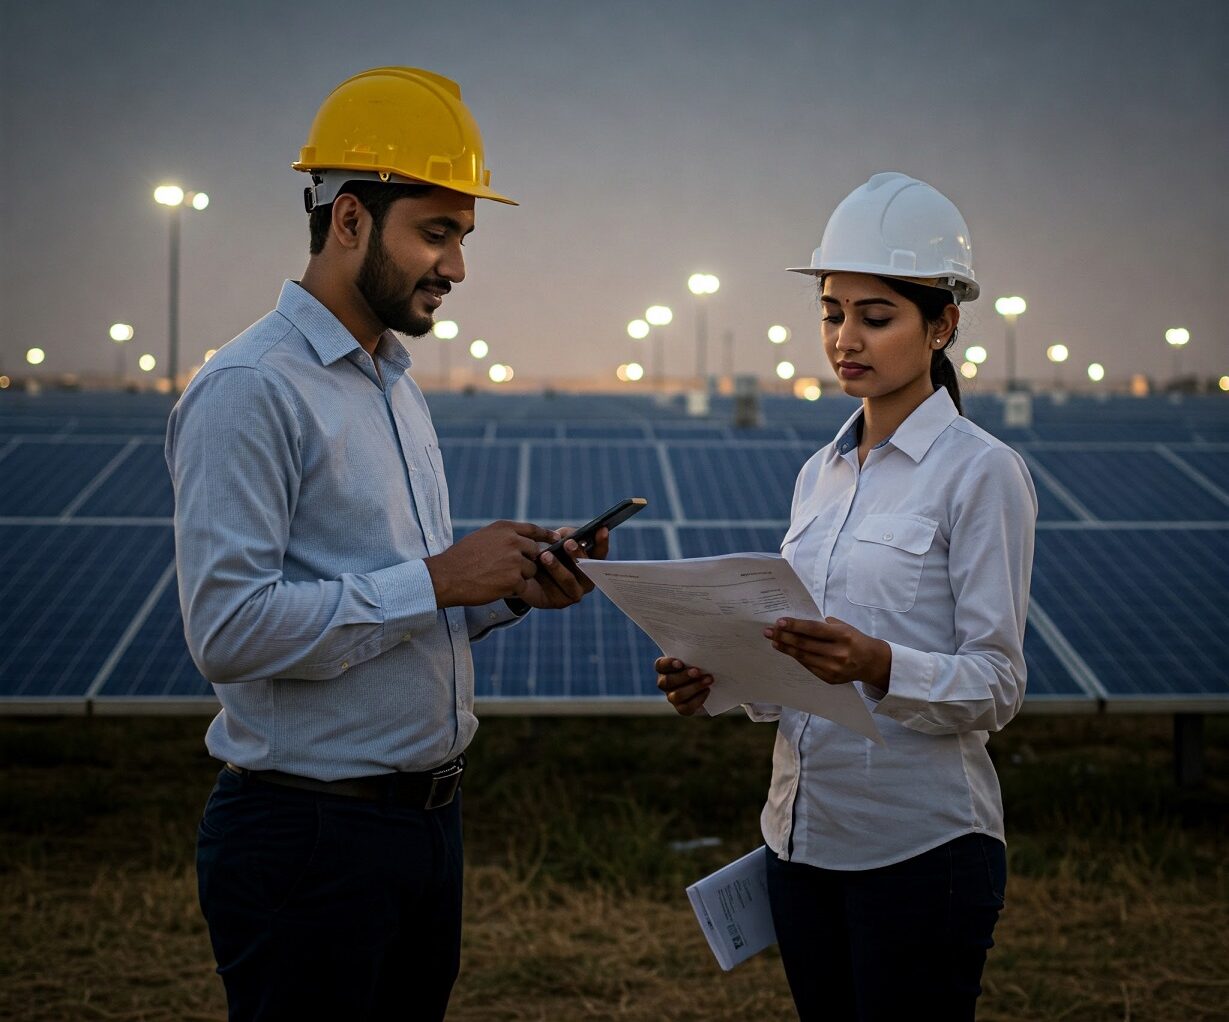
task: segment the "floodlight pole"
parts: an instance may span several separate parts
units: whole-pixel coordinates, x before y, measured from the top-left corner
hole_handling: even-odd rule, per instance
[[[181,215],[182,204],[170,207],[169,262],[169,294],[168,307],[169,313],[168,336],[168,380],[172,395],[177,393],[177,384],[179,357],[179,294]]]
[[[707,310],[703,297],[697,295],[696,300],[696,377],[703,382],[707,369],[707,345],[708,333]]]

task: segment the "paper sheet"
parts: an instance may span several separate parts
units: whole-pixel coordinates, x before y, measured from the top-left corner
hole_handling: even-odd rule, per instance
[[[830,685],[821,681],[790,657],[773,649],[761,630],[783,616],[815,620],[823,618],[803,583],[785,560],[775,555],[747,553],[671,561],[609,561],[582,559],[576,563],[606,595],[668,655],[708,671],[715,680],[704,705],[714,715],[742,703],[757,702],[791,707],[835,721],[877,743],[883,740],[859,692],[852,684]]]

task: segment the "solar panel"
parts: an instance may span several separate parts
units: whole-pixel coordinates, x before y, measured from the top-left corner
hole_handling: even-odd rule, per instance
[[[527,515],[533,521],[583,523],[624,497],[639,496],[646,497],[650,504],[640,516],[655,519],[673,517],[655,446],[627,443],[616,445],[577,442],[565,444],[534,444],[531,453]]]
[[[171,530],[166,527],[39,525],[0,525],[0,605],[5,609],[0,625],[0,673],[5,695],[26,697],[83,696],[160,578],[168,571],[174,559]]]
[[[27,440],[12,446],[0,464],[4,485],[0,489],[0,516],[56,517],[70,509],[75,498],[115,459],[121,456],[127,445],[125,441],[107,442],[39,442]]]
[[[1040,513],[1030,626],[1025,641],[1029,703],[1066,712],[1084,707],[1229,706],[1229,483],[1229,444],[1206,441],[1229,436],[1229,401],[1210,399],[1034,400],[1034,426],[1005,430],[998,396],[970,396],[973,418],[1016,443],[1034,467]],[[47,393],[36,398],[6,392],[0,403],[0,707],[41,699],[113,709],[214,700],[186,652],[174,578],[170,488],[160,442],[169,403],[164,396]],[[613,533],[612,558],[651,559],[779,549],[797,468],[838,429],[855,404],[838,396],[813,404],[767,394],[761,404],[769,428],[743,432],[729,426],[732,401],[715,395],[712,417],[688,417],[680,396],[429,394],[444,452],[458,537],[479,523],[520,514],[548,525],[583,521],[626,495],[648,496],[651,508]],[[538,613],[474,646],[478,693],[486,705],[544,706],[632,699],[661,706],[651,665],[657,649],[599,593],[566,612]]]
[[[690,520],[720,519],[788,520],[795,479],[799,470],[811,454],[804,447],[791,444],[756,445],[682,446],[671,449],[669,455],[685,517]]]
[[[1229,506],[1156,451],[1107,449],[1080,450],[1032,448],[1029,454],[1096,517],[1103,520],[1140,521],[1220,521],[1229,516]]]
[[[1045,530],[1038,532],[1032,595],[1111,696],[1229,695],[1229,529],[1161,529]]]

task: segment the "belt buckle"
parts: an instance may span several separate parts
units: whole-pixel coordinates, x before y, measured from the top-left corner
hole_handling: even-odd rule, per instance
[[[457,761],[433,773],[431,779],[431,784],[424,808],[430,810],[441,808],[450,804],[453,800],[458,789],[465,765],[462,758]]]

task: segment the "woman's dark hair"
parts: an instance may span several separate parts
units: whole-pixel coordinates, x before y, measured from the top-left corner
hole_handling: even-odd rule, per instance
[[[917,306],[925,323],[930,324],[937,322],[947,306],[955,303],[952,293],[946,289],[924,285],[889,277],[878,277],[884,284]],[[958,375],[946,352],[955,342],[958,330],[954,330],[943,347],[932,352],[930,371],[931,383],[937,389],[940,385],[946,388],[958,413],[963,414]]]
[[[371,216],[377,237],[382,229],[389,210],[398,199],[410,197],[419,197],[429,192],[433,186],[425,184],[421,185],[388,184],[374,181],[353,181],[345,183],[339,190],[337,194],[353,194]],[[323,251],[329,232],[332,214],[332,204],[315,207],[309,215],[310,253],[316,255]]]

